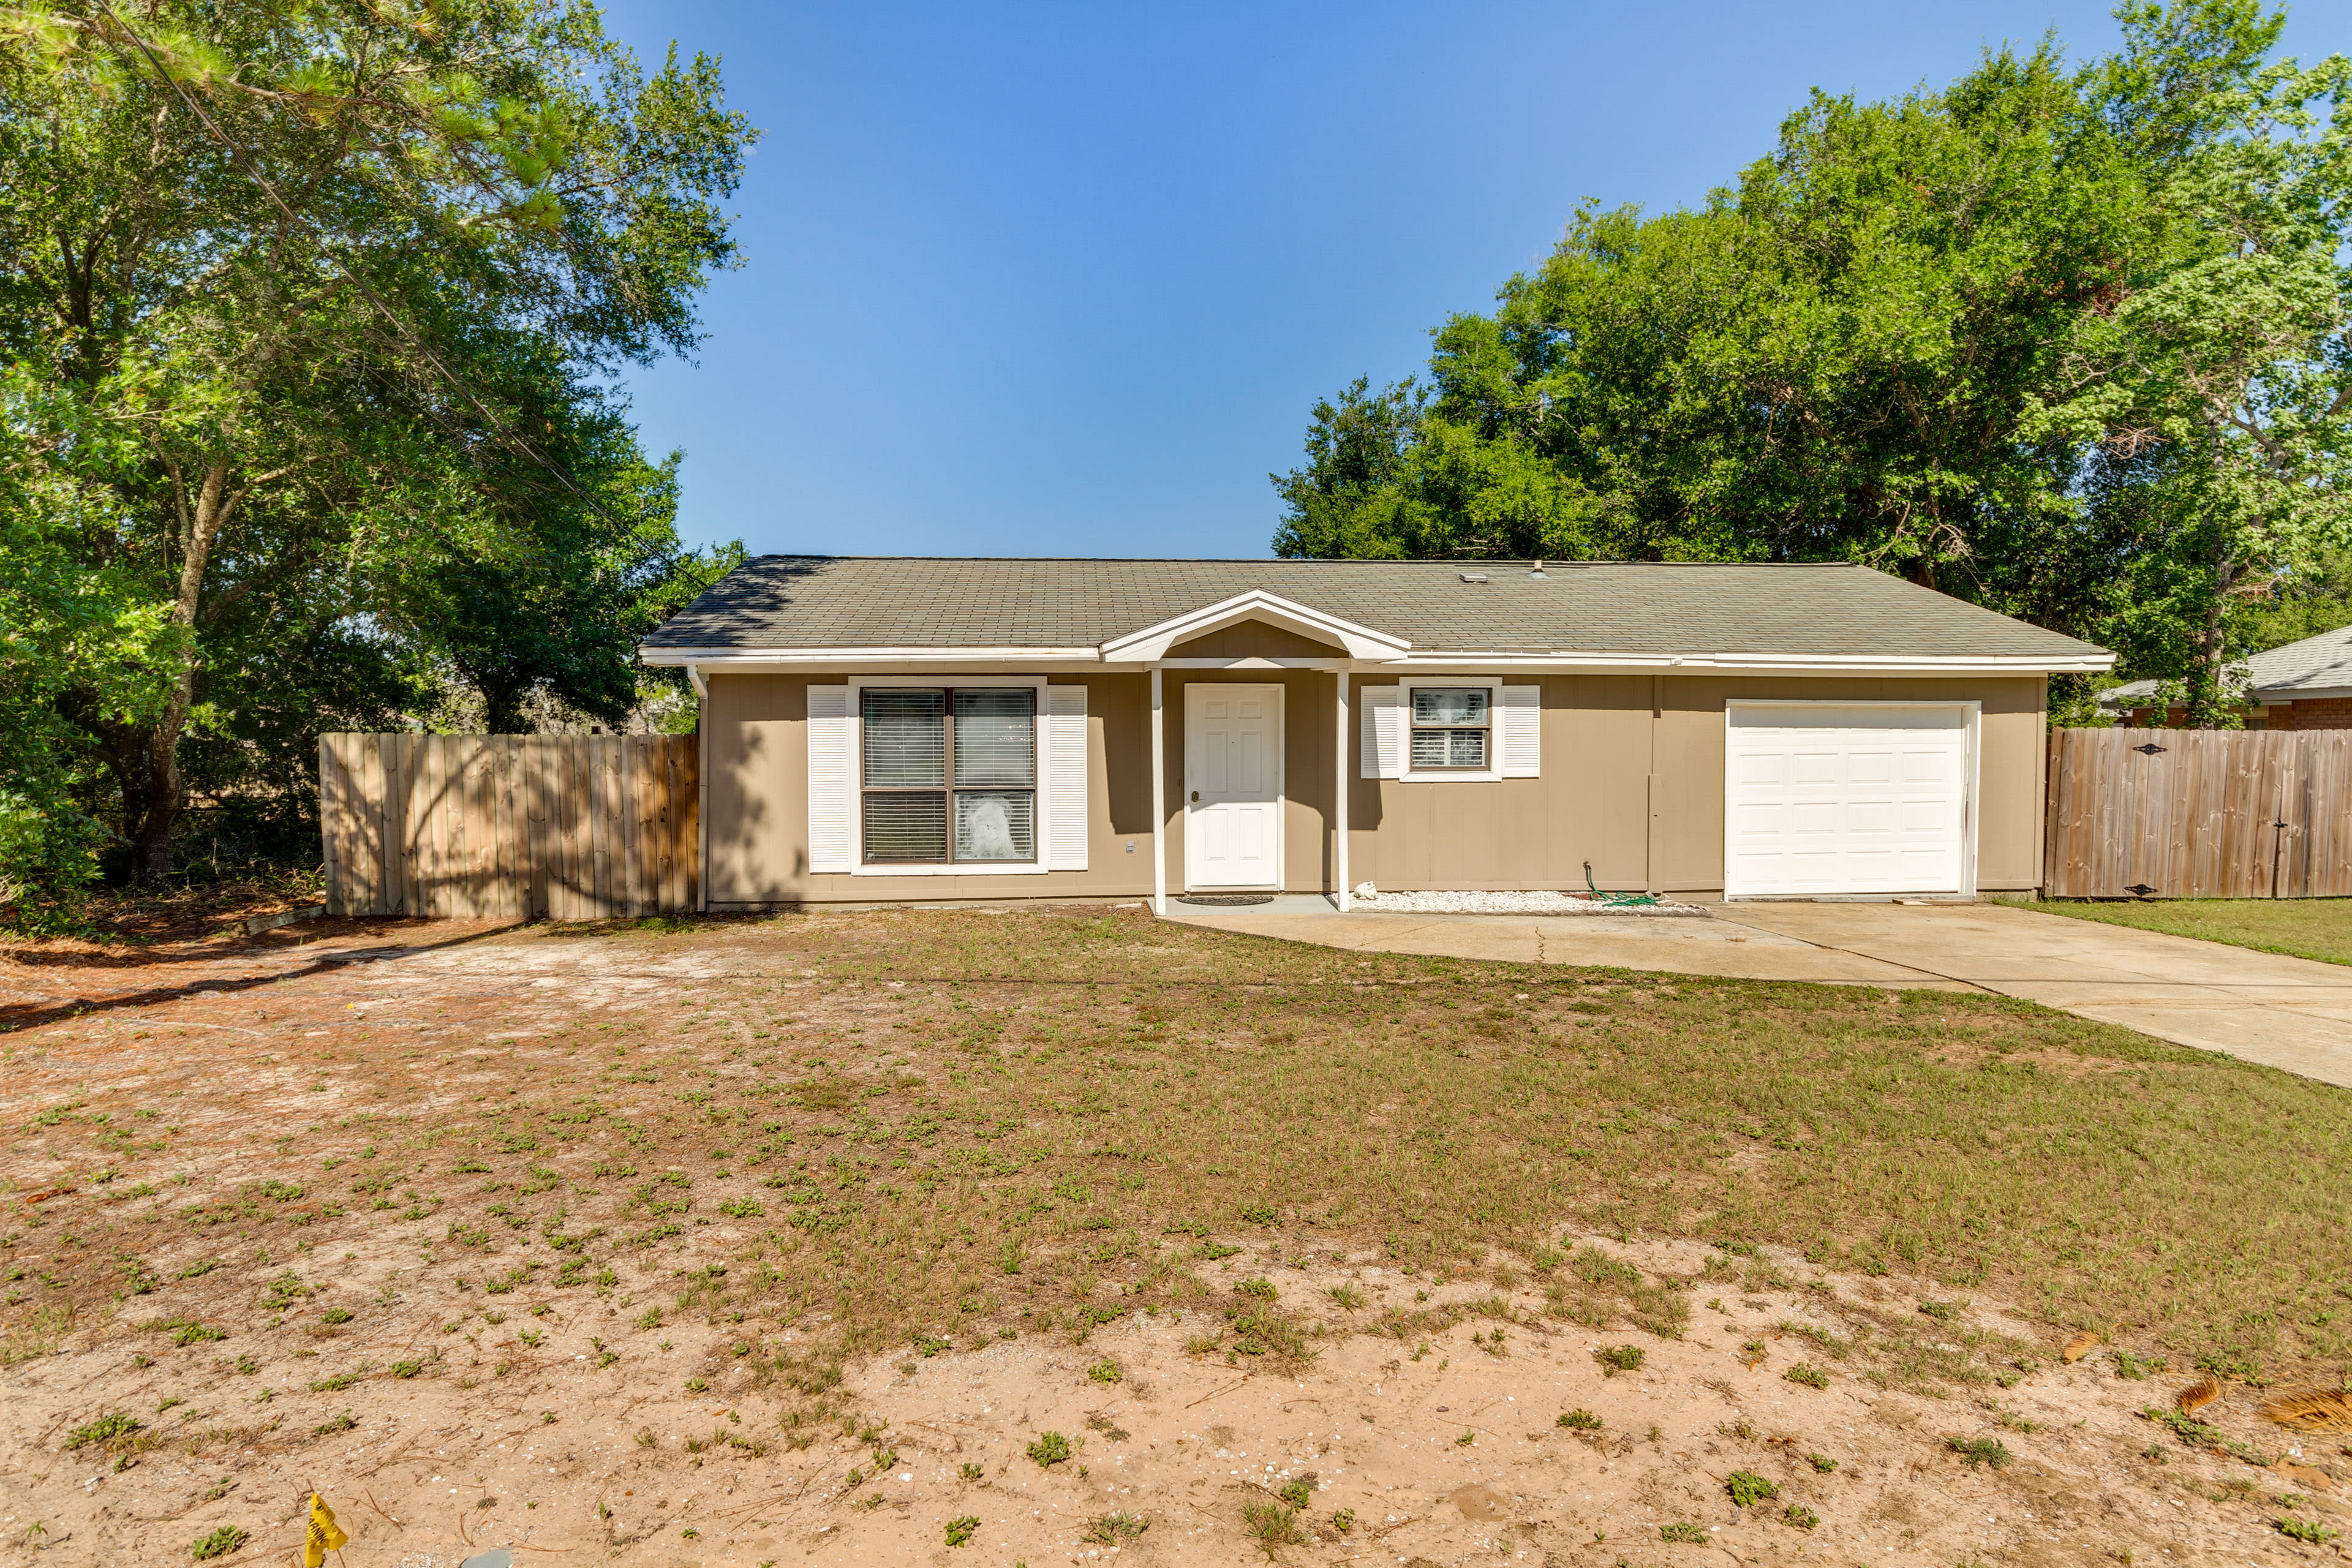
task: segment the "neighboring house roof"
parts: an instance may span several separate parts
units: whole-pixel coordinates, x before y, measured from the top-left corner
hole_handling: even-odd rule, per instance
[[[748,562],[642,640],[648,662],[726,661],[845,649],[1003,649],[1099,658],[1223,602],[1257,595],[1422,655],[1456,652],[1536,656],[1708,656],[1990,663],[2023,668],[2106,668],[2112,657],[2093,646],[1864,567],[1842,564],[1555,563],[1535,576],[1530,563],[762,556]]]
[[[2247,672],[2250,697],[2284,702],[2301,697],[2352,694],[2352,626],[2346,626],[2249,656],[2243,662]],[[2108,707],[2128,707],[2152,700],[2159,682],[2149,679],[2125,683],[2100,694],[2100,703]]]

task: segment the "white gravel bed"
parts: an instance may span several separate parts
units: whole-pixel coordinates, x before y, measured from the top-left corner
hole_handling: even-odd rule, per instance
[[[1524,891],[1462,891],[1365,892],[1360,887],[1352,897],[1354,908],[1384,912],[1594,916],[1706,917],[1707,911],[1700,906],[1670,901],[1651,905],[1610,905],[1583,895],[1553,890]]]

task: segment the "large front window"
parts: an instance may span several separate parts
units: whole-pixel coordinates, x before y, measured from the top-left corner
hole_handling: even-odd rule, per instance
[[[861,695],[864,858],[868,865],[1034,861],[1036,784],[1035,693],[1033,689],[866,688]]]
[[[1415,771],[1456,769],[1483,770],[1488,767],[1491,721],[1489,687],[1415,687],[1412,689],[1411,767]]]

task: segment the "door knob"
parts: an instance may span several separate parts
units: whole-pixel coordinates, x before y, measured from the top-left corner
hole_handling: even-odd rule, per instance
[[[1199,790],[1195,790],[1191,793],[1190,799],[1196,804],[1201,798]]]

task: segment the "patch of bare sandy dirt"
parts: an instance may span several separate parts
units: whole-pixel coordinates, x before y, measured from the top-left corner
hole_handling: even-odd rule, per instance
[[[141,1451],[66,1447],[90,1412],[188,1403],[194,1424],[251,1423],[257,1395],[226,1359],[124,1331],[7,1373],[8,1434],[0,1449],[0,1526],[15,1556],[59,1563],[185,1562],[190,1542],[239,1520],[254,1537],[233,1560],[282,1562],[298,1545],[307,1489],[322,1489],[352,1534],[351,1563],[447,1568],[498,1546],[520,1563],[604,1562],[688,1568],[769,1563],[2233,1563],[2341,1559],[2338,1544],[2299,1544],[2276,1521],[2352,1530],[2340,1439],[2291,1436],[2258,1419],[2255,1391],[2233,1385],[2198,1418],[2273,1468],[2178,1437],[2140,1412],[2166,1405],[2183,1375],[2123,1376],[2105,1348],[2069,1366],[1999,1305],[1980,1300],[1941,1319],[1945,1352],[1992,1366],[2011,1385],[1890,1387],[1886,1372],[1823,1353],[1917,1303],[1875,1281],[1837,1278],[1709,1298],[1681,1339],[1559,1322],[1535,1294],[1415,1281],[1364,1258],[1268,1273],[1280,1299],[1329,1321],[1309,1363],[1187,1353],[1198,1314],[1132,1314],[1076,1345],[1027,1338],[853,1365],[835,1392],[840,1415],[794,1427],[798,1392],[724,1371],[690,1394],[657,1366],[727,1365],[737,1329],[679,1323],[652,1365],[600,1365],[622,1307],[534,1317],[527,1296],[488,1317],[458,1302],[416,1302],[393,1333],[354,1334],[331,1348],[383,1367],[456,1340],[507,1360],[506,1374],[467,1389],[454,1379],[370,1374],[348,1388],[281,1391],[267,1405],[296,1419],[198,1461],[167,1444]],[[1347,1331],[1335,1287],[1380,1307],[1476,1308],[1467,1320],[1407,1342]],[[1702,1266],[1691,1247],[1586,1243],[1662,1274]],[[398,1291],[399,1271],[355,1260],[338,1289],[357,1296]],[[1247,1256],[1202,1266],[1223,1287],[1262,1265]],[[1768,1482],[1769,1496],[1740,1506],[1735,1475]],[[1824,1369],[1826,1387],[1790,1380],[1800,1364]],[[1626,1345],[1642,1356],[1623,1371],[1601,1357]],[[446,1308],[463,1326],[445,1336],[429,1321]],[[1802,1266],[1763,1258],[1793,1283]]]

